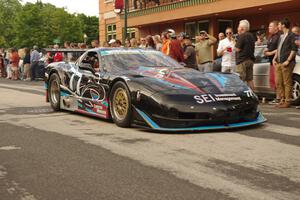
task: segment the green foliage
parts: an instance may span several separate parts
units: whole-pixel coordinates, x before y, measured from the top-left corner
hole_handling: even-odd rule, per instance
[[[78,17],[82,23],[82,24],[83,31],[88,37],[87,43],[90,44],[92,40],[97,39],[99,36],[99,21],[98,17],[92,16],[87,16],[83,14],[79,14]]]
[[[0,47],[31,47],[36,44],[40,47],[46,47],[54,43],[54,40],[59,40],[62,46],[64,41],[77,42],[83,42],[83,38],[84,32],[88,37],[88,45],[92,39],[97,39],[99,34],[98,25],[98,17],[90,17],[83,14],[70,14],[62,8],[57,8],[50,4],[45,4],[39,1],[35,3],[27,3],[22,6],[19,0],[0,0],[0,28],[1,32],[0,39]]]
[[[16,31],[15,27],[16,23],[16,14],[21,11],[22,6],[18,0],[0,0],[0,28],[1,32],[0,37],[0,47],[6,47],[10,46],[10,47],[14,46],[14,42],[13,41],[15,38]]]

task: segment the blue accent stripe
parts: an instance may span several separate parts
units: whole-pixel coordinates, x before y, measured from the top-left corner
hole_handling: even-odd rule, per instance
[[[249,122],[244,122],[236,123],[225,125],[220,125],[204,126],[185,128],[163,128],[159,126],[149,117],[142,111],[136,108],[135,107],[136,110],[140,115],[147,123],[150,127],[156,130],[167,131],[194,131],[211,130],[226,129],[242,127],[254,125],[262,123],[266,121],[266,120],[260,112],[259,115],[256,120]]]
[[[225,87],[226,82],[227,78],[224,76],[220,74],[212,73],[208,73],[208,75],[212,77],[218,81],[222,87]]]
[[[156,129],[162,129],[152,120],[142,111],[136,108],[135,108],[137,111],[141,116],[147,123],[151,128]]]
[[[61,91],[60,94],[60,96],[70,96],[70,94],[64,91]]]
[[[86,111],[91,114],[97,114],[95,112],[90,109],[86,108]]]
[[[107,100],[106,102],[105,100],[101,102],[101,104],[107,107],[109,106]]]
[[[45,89],[48,89],[48,85],[49,84],[45,83],[44,84]]]

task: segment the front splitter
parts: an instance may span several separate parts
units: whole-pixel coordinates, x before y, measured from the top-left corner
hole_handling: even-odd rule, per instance
[[[250,126],[259,124],[263,123],[267,121],[266,118],[265,119],[260,111],[259,114],[256,120],[252,121],[244,122],[234,123],[223,125],[219,125],[199,126],[195,127],[179,128],[167,128],[161,127],[157,124],[145,113],[137,108],[135,108],[137,112],[145,121],[150,127],[152,129],[158,131],[174,132],[191,131],[204,131],[213,130],[232,129],[237,128]]]

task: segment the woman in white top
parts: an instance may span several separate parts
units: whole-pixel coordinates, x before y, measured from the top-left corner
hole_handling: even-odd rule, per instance
[[[236,64],[235,41],[233,37],[233,32],[232,28],[227,28],[225,34],[226,32],[226,38],[220,41],[219,44],[217,51],[218,56],[222,56],[222,64],[221,62],[222,68],[222,72],[233,72],[235,68]]]

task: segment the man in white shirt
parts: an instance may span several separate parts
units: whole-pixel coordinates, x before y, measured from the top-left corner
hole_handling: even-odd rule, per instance
[[[222,72],[233,72],[235,68],[236,64],[235,49],[235,41],[232,36],[233,36],[233,32],[232,28],[227,28],[225,34],[226,32],[226,38],[220,41],[218,47],[217,52],[218,56],[222,56],[222,62],[221,64],[222,68]]]

